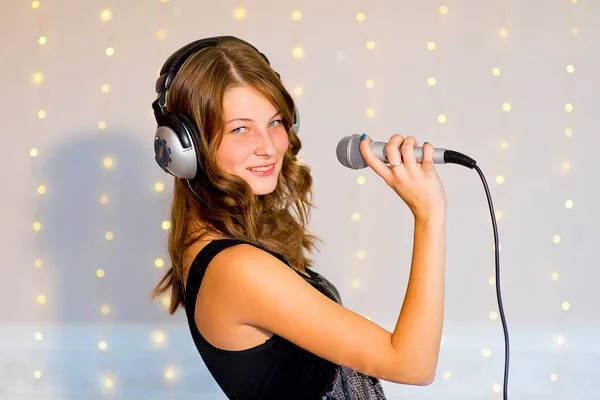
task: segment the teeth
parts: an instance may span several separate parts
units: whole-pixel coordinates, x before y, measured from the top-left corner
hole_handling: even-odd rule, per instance
[[[249,170],[257,172],[262,172],[267,171],[273,168],[274,165],[272,165],[268,167],[250,168],[249,169]]]

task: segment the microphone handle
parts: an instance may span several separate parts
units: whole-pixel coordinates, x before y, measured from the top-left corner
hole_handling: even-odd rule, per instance
[[[388,144],[385,142],[371,141],[371,147],[373,151],[377,158],[386,163],[390,163],[387,159],[385,147]],[[434,164],[445,164],[446,162],[444,156],[446,149],[440,148],[434,148]],[[423,149],[420,145],[414,148],[416,157],[416,161],[421,164],[423,157]]]

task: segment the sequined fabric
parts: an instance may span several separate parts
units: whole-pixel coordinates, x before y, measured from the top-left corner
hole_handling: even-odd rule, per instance
[[[336,376],[334,380],[332,390],[323,395],[322,400],[385,400],[386,398],[381,384],[377,378],[371,377],[342,366],[338,367]],[[308,282],[337,303],[342,304],[341,297],[334,285],[325,278],[313,271],[309,271],[313,278],[305,277]]]

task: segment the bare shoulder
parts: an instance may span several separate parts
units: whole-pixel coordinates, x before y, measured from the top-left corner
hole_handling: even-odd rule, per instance
[[[416,374],[419,369],[410,363],[417,360],[408,360],[392,346],[391,333],[371,321],[333,301],[311,285],[288,266],[267,252],[248,244],[241,244],[223,250],[214,258],[204,277],[210,282],[211,291],[226,303],[229,310],[233,310],[238,323],[266,330],[284,338],[318,356],[370,376],[393,382],[420,385],[428,384],[427,378]]]

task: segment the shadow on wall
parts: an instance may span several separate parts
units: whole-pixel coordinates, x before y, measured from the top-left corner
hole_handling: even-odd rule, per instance
[[[169,317],[158,299],[150,303],[149,294],[169,265],[166,244],[167,231],[161,228],[162,221],[168,219],[170,198],[172,191],[172,179],[166,176],[159,178],[165,185],[164,191],[158,194],[154,188],[156,178],[154,155],[150,148],[135,141],[131,132],[110,132],[104,133],[82,132],[73,136],[72,140],[62,142],[53,151],[43,173],[52,189],[43,205],[47,219],[43,240],[57,267],[56,293],[59,297],[55,320],[59,323],[87,323],[117,321],[131,323],[146,322]],[[165,266],[160,269],[153,264],[158,257],[165,259]],[[111,307],[108,317],[100,312],[103,303]],[[102,279],[96,275],[99,269],[105,271]],[[102,205],[101,198],[105,194],[109,201]],[[112,232],[113,240],[107,240],[106,232]]]

